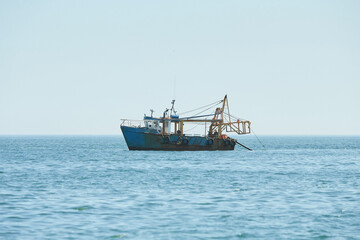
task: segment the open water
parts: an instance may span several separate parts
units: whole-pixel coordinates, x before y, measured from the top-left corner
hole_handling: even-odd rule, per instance
[[[200,152],[172,152],[128,151],[123,138],[119,136],[0,136],[0,239],[360,239],[360,137],[261,137],[266,149],[253,137],[240,137],[241,142],[256,149],[252,152],[236,147],[236,151]]]

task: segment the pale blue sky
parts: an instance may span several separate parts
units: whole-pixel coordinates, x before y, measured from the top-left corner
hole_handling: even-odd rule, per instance
[[[231,112],[238,116],[251,120],[256,134],[360,134],[360,1],[312,1],[237,1],[15,1],[0,0],[0,134],[119,134],[119,118],[141,119],[152,107],[158,115],[169,105],[174,95],[174,78],[176,78],[176,105],[180,112],[213,102],[228,94]]]

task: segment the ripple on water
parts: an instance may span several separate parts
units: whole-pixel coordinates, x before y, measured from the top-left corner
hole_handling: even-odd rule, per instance
[[[358,205],[360,201],[360,137],[264,137],[263,141],[268,148],[264,150],[256,149],[256,141],[247,138],[243,140],[245,145],[253,146],[254,152],[239,150],[224,152],[129,152],[122,137],[69,137],[53,136],[41,137],[1,136],[0,143],[0,238],[8,239],[186,239],[355,239],[359,236],[360,212]]]

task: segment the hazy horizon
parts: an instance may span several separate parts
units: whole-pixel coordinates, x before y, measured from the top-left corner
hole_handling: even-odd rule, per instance
[[[226,135],[235,137],[235,139],[237,135],[240,138],[248,138],[249,136],[254,138],[259,137],[360,137],[360,135],[324,135],[314,135],[288,134],[290,135],[282,134],[277,134],[279,135],[273,134],[256,134],[256,136],[252,133],[250,135],[226,134]],[[40,136],[38,137],[45,136],[70,136],[68,137],[75,136],[73,137],[80,136],[78,137],[85,136],[90,136],[88,137],[95,136],[103,136],[116,137],[120,136],[120,137],[124,138],[119,128],[119,132],[116,134],[0,134],[0,138],[2,136],[6,137],[9,136],[24,136],[22,137],[30,136],[28,137],[35,136]],[[185,134],[188,135],[194,135],[191,133],[189,134]]]

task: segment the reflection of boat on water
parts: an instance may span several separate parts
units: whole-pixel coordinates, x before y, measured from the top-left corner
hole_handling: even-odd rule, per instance
[[[238,144],[250,150],[252,150],[239,143],[236,139],[228,137],[224,132],[233,132],[241,135],[250,133],[250,121],[240,119],[230,115],[227,95],[224,99],[211,104],[194,110],[201,110],[197,115],[186,117],[180,117],[176,113],[174,106],[175,99],[172,102],[172,108],[165,111],[162,117],[157,118],[153,116],[153,110],[151,110],[151,116],[144,116],[144,119],[140,121],[123,119],[120,126],[129,150],[157,150],[180,151],[222,150],[234,150],[235,145]],[[206,134],[202,136],[198,135],[188,135],[184,133],[184,124],[191,124],[204,124]],[[221,107],[217,107],[214,113],[208,114],[198,115],[217,105]]]

